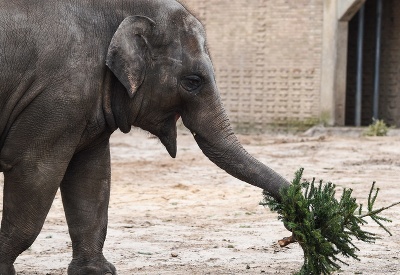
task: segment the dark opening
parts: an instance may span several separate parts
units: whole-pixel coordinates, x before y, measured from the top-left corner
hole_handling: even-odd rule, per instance
[[[380,58],[378,119],[382,119],[390,125],[400,127],[400,19],[400,1],[392,0],[383,0],[381,36],[381,54]],[[367,0],[365,3],[364,18],[364,25],[362,79],[361,125],[365,126],[372,123],[375,64],[376,48],[377,0]],[[359,18],[359,12],[349,21],[348,46],[346,95],[345,125],[350,126],[355,126],[356,94],[357,64],[357,45]]]
[[[361,125],[370,125],[373,114],[372,112],[373,96],[375,53],[376,21],[376,1],[372,0],[373,1],[366,1],[364,15],[364,29],[362,63],[362,89],[361,112]],[[359,24],[360,11],[350,20],[349,25],[348,50],[346,99],[346,104],[345,125],[355,125],[356,107],[357,71],[357,54],[358,46]]]

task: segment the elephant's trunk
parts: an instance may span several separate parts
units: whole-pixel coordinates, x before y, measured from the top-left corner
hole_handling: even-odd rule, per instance
[[[210,109],[205,113],[197,114],[194,124],[187,120],[182,116],[185,126],[190,129],[196,141],[203,152],[209,159],[222,169],[233,176],[241,180],[268,191],[273,197],[279,200],[281,199],[280,188],[289,186],[289,183],[280,175],[273,170],[262,163],[249,154],[242,146],[233,132],[229,120],[219,99],[217,99],[213,108],[209,106],[205,109]]]

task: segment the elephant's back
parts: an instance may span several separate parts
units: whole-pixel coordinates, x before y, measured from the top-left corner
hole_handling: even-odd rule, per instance
[[[103,36],[108,30],[101,27],[105,25],[97,11],[88,9],[86,1],[68,1],[40,0],[36,1],[20,0],[10,1],[0,0],[0,135],[0,151],[8,130],[15,119],[33,99],[46,89],[71,89],[74,85],[73,81],[80,81],[92,71],[100,71],[93,68],[106,65],[104,61],[107,41]]]

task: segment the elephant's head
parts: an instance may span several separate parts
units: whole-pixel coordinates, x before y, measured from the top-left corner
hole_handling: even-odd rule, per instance
[[[201,23],[184,8],[180,6],[172,11],[165,11],[156,16],[148,15],[129,16],[123,20],[113,37],[109,47],[106,64],[125,87],[128,95],[112,110],[117,113],[121,113],[119,105],[123,104],[130,110],[129,114],[125,114],[116,119],[119,128],[124,132],[128,132],[132,124],[148,131],[159,138],[173,158],[176,154],[176,120],[181,116],[185,126],[190,130],[198,144],[206,156],[218,166],[237,178],[269,191],[274,197],[279,198],[279,188],[289,185],[287,181],[271,169],[261,163],[247,153],[240,144],[233,132],[226,113],[222,104],[216,84],[212,63],[206,46],[205,33]]]

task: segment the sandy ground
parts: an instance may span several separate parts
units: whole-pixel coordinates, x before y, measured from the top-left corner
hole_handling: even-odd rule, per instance
[[[259,189],[234,179],[205,158],[187,131],[181,131],[178,137],[178,154],[176,159],[171,159],[159,141],[142,132],[135,131],[126,135],[115,133],[112,138],[112,194],[109,212],[109,230],[104,252],[109,261],[114,263],[120,275],[131,274],[291,274],[302,266],[302,250],[296,243],[286,248],[279,248],[276,243],[278,239],[289,235],[275,214],[257,204],[263,198]],[[313,177],[331,181],[340,186],[354,188],[354,194],[361,202],[365,202],[372,181],[376,181],[382,190],[376,206],[384,206],[400,200],[400,137],[348,137],[317,134],[313,136],[288,136],[266,135],[238,136],[250,153],[289,179],[293,178],[294,172],[301,167],[305,168],[305,178],[309,179]],[[15,266],[19,274],[66,274],[66,268],[71,259],[71,244],[68,234],[59,194],[58,193],[41,233],[33,245],[17,259]],[[393,234],[392,238],[371,222],[366,229],[380,234],[381,239],[374,244],[357,243],[361,261],[348,260],[349,266],[344,266],[338,274],[400,274],[400,206],[388,210],[385,215],[394,221],[387,225]]]

